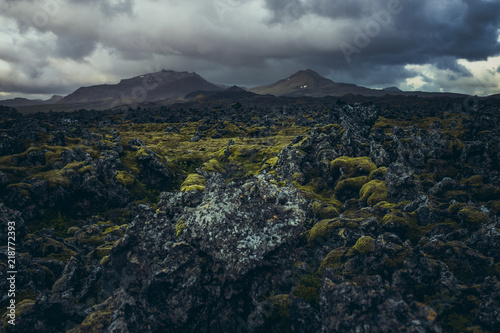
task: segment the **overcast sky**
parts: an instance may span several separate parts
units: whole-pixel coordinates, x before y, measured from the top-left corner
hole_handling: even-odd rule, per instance
[[[32,98],[47,98],[54,94],[66,95],[81,86],[117,82],[121,79],[166,69],[196,72],[211,82],[250,87],[274,82],[307,67],[337,82],[347,82],[375,88],[395,86],[405,90],[448,91],[480,95],[500,93],[500,0],[188,0],[108,0],[0,0],[0,100],[17,96]]]

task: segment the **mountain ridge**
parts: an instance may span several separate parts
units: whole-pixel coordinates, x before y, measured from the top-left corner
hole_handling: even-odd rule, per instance
[[[176,103],[182,103],[192,100],[200,101],[208,99],[247,98],[256,98],[258,94],[262,96],[293,97],[310,97],[314,98],[330,96],[334,97],[351,96],[376,97],[393,96],[413,96],[425,98],[440,97],[462,98],[469,95],[443,92],[403,91],[396,87],[389,87],[382,89],[373,89],[350,83],[336,82],[322,76],[312,69],[299,70],[288,77],[279,80],[271,84],[245,89],[234,86],[227,86],[210,82],[195,72],[180,72],[164,69],[158,72],[145,74],[123,79],[116,84],[104,84],[81,87],[64,97],[55,95],[49,100],[33,100],[18,98],[0,101],[0,105],[31,108],[35,112],[36,106],[44,106],[40,109],[60,111],[80,109],[93,109],[100,110],[124,107],[138,106],[144,103],[154,103],[158,105],[164,105]],[[499,94],[490,97],[498,98]]]

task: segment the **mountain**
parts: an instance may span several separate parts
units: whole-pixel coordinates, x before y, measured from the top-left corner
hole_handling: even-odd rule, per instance
[[[403,92],[402,90],[396,87],[387,87],[383,89],[382,90],[389,93],[393,92],[391,93],[396,92]]]
[[[40,105],[51,104],[59,102],[63,97],[64,96],[54,95],[49,99],[44,101],[45,100],[37,99],[33,100],[24,98],[17,98],[4,100],[0,100],[0,105],[8,106],[12,107],[23,106],[27,106]]]
[[[145,102],[156,102],[164,100],[178,99],[194,91],[219,91],[224,89],[207,81],[199,75],[195,73],[183,72],[178,72],[170,70],[163,70],[159,72],[142,75],[127,79],[123,79],[117,84],[106,84],[80,88],[71,94],[63,98],[59,103],[64,104],[78,105],[80,107],[99,109],[111,108],[115,106],[132,105],[136,105]]]
[[[347,94],[371,96],[381,96],[387,93],[382,91],[358,86],[354,84],[338,83],[323,77],[314,71],[309,69],[301,70],[287,78],[270,85],[256,87],[249,90],[252,92],[262,94],[269,94],[277,96],[298,96],[321,97],[330,95],[331,96],[342,96]]]
[[[417,91],[413,91],[409,92],[403,91],[396,87],[389,87],[381,90],[377,89],[373,89],[346,83],[338,83],[323,77],[314,71],[309,69],[299,71],[287,78],[270,85],[261,86],[250,89],[250,91],[259,94],[268,94],[278,96],[298,97],[299,96],[316,97],[333,96],[338,97],[348,95],[359,95],[371,97],[381,97],[389,94],[392,95],[415,96],[428,98],[435,97],[456,97],[467,96],[462,94],[446,93],[432,93]]]
[[[222,100],[242,100],[260,96],[254,93],[237,86],[233,86],[221,91],[202,91],[198,90],[190,93],[185,96],[186,99],[194,101]]]

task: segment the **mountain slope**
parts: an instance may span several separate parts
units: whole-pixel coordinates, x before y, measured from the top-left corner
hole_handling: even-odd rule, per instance
[[[50,99],[46,100],[44,100],[38,99],[34,100],[23,98],[17,98],[4,100],[0,100],[0,105],[15,107],[18,106],[25,106],[40,105],[56,103],[60,101],[63,97],[58,95],[53,95]]]
[[[206,91],[214,91],[223,90],[220,87],[207,81],[196,73],[180,72],[163,70],[160,72],[152,73],[121,80],[118,84],[111,85],[106,84],[80,88],[60,101],[59,103],[70,104],[96,108],[106,108],[123,105],[132,105],[144,102],[154,102],[162,100],[181,98],[190,93],[197,90]]]
[[[298,96],[321,97],[330,95],[331,96],[342,96],[347,94],[371,96],[381,96],[387,93],[377,90],[358,86],[353,84],[337,83],[323,77],[314,71],[309,69],[305,70],[300,70],[288,78],[280,80],[273,84],[253,88],[249,91],[260,94],[269,94],[277,96]]]
[[[459,97],[467,95],[453,93],[439,92],[403,91],[395,87],[391,87],[380,90],[378,89],[373,89],[346,83],[338,83],[323,77],[312,70],[309,69],[305,70],[300,70],[288,78],[280,80],[273,84],[251,88],[250,91],[259,94],[268,94],[278,96],[285,96],[296,97],[300,96],[315,97],[335,96],[336,97],[344,96],[349,94],[354,95],[360,95],[370,97],[381,97],[387,95],[400,95],[409,96],[409,95],[428,98],[435,97]]]

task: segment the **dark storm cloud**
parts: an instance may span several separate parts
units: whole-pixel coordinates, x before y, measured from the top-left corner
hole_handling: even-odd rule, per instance
[[[70,58],[78,61],[82,60],[86,57],[93,53],[97,46],[97,42],[93,39],[75,36],[64,35],[60,35],[57,39],[57,43],[56,52],[57,56],[64,58]]]
[[[12,23],[4,35],[13,35],[18,44],[9,51],[1,44],[0,58],[10,65],[10,72],[0,67],[0,80],[21,80],[11,84],[20,87],[28,86],[33,72],[30,65],[34,59],[44,60],[46,64],[38,68],[37,80],[56,86],[58,74],[70,86],[79,82],[88,84],[92,82],[101,83],[145,73],[152,67],[196,71],[208,79],[221,83],[242,83],[248,86],[270,83],[305,68],[311,68],[339,83],[343,81],[377,87],[399,84],[420,75],[411,65],[431,66],[443,76],[435,87],[447,86],[460,88],[464,81],[473,79],[476,74],[457,60],[476,61],[499,55],[500,1],[482,0],[451,0],[431,1],[403,0],[172,0],[165,1],[145,0],[140,2],[131,0],[54,0],[10,1],[0,3],[0,18]],[[432,79],[433,75],[422,75],[423,81]],[[0,28],[0,43],[4,28]],[[498,66],[490,66],[491,73]],[[471,80],[466,89],[473,85]],[[36,51],[32,44],[38,45]]]
[[[472,73],[464,66],[457,63],[456,59],[450,56],[443,56],[445,57],[440,57],[433,60],[432,62],[436,67],[436,68],[444,70],[449,70],[458,75],[464,77],[472,77]]]
[[[386,0],[380,1],[359,0],[343,1],[312,0],[305,3],[298,1],[289,2],[284,0],[277,1],[267,0],[266,4],[273,14],[273,20],[278,22],[286,19],[297,18],[310,13],[335,19],[349,19],[356,23],[345,31],[345,42],[356,46],[354,42],[359,29],[362,33],[372,23],[377,22],[375,15],[389,6],[400,4],[401,12],[390,16],[390,22],[386,27],[380,26],[380,33],[370,39],[370,45],[363,49],[358,62],[364,62],[373,55],[385,53],[386,64],[419,64],[426,63],[436,57],[438,58],[435,62],[438,67],[452,70],[461,75],[470,75],[461,66],[453,64],[454,59],[463,58],[470,60],[482,60],[499,53],[498,32],[500,25],[500,2],[487,0],[439,1]],[[377,61],[384,61],[384,58],[377,57]],[[331,62],[334,67],[342,64]],[[281,2],[288,3],[284,6]]]

